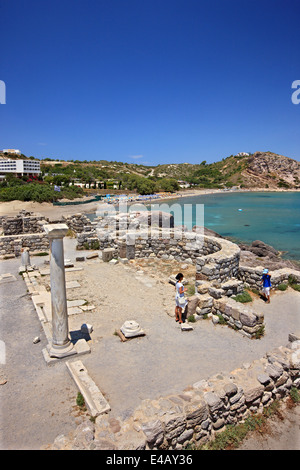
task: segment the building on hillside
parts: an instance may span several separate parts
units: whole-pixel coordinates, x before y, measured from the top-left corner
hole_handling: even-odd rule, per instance
[[[11,174],[15,176],[37,176],[41,174],[40,165],[40,161],[26,160],[18,160],[6,159],[4,160],[0,160],[0,177],[3,179],[7,174]]]
[[[235,156],[249,156],[249,153],[244,152],[240,152]]]
[[[190,183],[186,182],[187,181],[178,180],[177,182],[181,189],[182,188],[188,188],[190,187]]]
[[[16,149],[3,149],[2,152],[4,153],[8,153],[12,154],[21,155],[21,154],[20,150]]]

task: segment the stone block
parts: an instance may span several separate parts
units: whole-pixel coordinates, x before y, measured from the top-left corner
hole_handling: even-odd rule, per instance
[[[142,424],[141,428],[145,435],[148,443],[154,445],[158,445],[162,443],[163,441],[164,436],[164,432],[161,421],[159,420],[153,420],[155,421],[151,421]]]
[[[245,399],[246,403],[250,403],[258,399],[259,398],[261,398],[264,392],[264,387],[261,385],[259,385],[259,386],[247,389],[244,392]]]
[[[239,319],[243,325],[244,325],[248,327],[253,327],[257,325],[257,318],[255,314],[250,311],[249,311],[243,310],[245,311],[240,311]]]
[[[183,323],[179,326],[181,326],[181,331],[192,331],[194,328],[188,323]]]
[[[87,303],[86,300],[82,299],[77,299],[79,300],[68,300],[67,303],[67,307],[69,308],[74,307],[78,307],[83,305]]]
[[[104,262],[108,262],[113,259],[114,253],[115,250],[112,248],[105,248],[102,252],[102,259]]]
[[[104,397],[94,381],[90,377],[87,370],[81,361],[75,361],[73,362],[66,362],[67,367],[72,377],[84,398],[86,406],[89,410],[90,414],[94,417],[96,417],[103,413],[105,413],[111,409],[110,406]]]
[[[89,259],[87,260],[91,259],[98,258],[98,253],[93,253],[86,255],[86,259]]]
[[[76,281],[66,281],[66,288],[69,289],[74,288],[78,288],[82,286],[77,282],[79,281],[74,280]]]

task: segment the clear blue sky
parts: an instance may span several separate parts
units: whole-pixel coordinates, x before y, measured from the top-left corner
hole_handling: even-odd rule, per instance
[[[88,160],[104,159],[149,164],[214,161],[242,151],[268,150],[300,160],[300,106],[292,103],[292,82],[300,79],[300,0],[35,0],[0,0],[1,33],[0,79],[6,83],[6,105],[0,105],[0,148],[18,148],[27,156]]]

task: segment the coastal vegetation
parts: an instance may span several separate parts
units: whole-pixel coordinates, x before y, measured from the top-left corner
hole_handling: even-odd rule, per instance
[[[72,199],[83,196],[84,192],[83,189],[75,186],[68,186],[64,187],[59,191],[55,191],[55,187],[48,183],[37,179],[30,181],[23,179],[14,177],[10,175],[0,185],[0,201],[9,201],[13,200],[43,202],[52,202],[62,198]]]
[[[18,183],[8,176],[0,185],[0,200],[7,201],[14,199],[40,201],[54,201],[58,199],[80,197],[90,190],[97,192],[131,191],[143,195],[147,195],[159,192],[175,192],[182,188],[193,188],[228,189],[232,188],[251,189],[255,188],[282,189],[300,189],[300,163],[290,158],[269,152],[257,152],[253,153],[244,153],[223,158],[216,162],[210,163],[203,159],[197,164],[183,163],[162,164],[155,166],[100,160],[61,160],[46,158],[40,160],[41,170],[41,177],[37,179],[24,177]],[[0,154],[0,159],[18,158],[14,155]],[[61,191],[54,192],[54,186],[59,186]],[[23,153],[19,158],[27,159]],[[34,156],[29,156],[30,160],[35,160]]]

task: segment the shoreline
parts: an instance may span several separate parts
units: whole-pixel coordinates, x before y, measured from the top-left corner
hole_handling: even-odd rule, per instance
[[[16,216],[22,209],[42,215],[54,221],[64,215],[72,215],[76,213],[82,213],[84,214],[96,212],[98,206],[106,201],[92,202],[84,204],[61,206],[55,206],[49,202],[40,203],[32,201],[24,201],[15,200],[0,203],[0,216]],[[262,188],[246,189],[230,189],[226,190],[222,189],[216,189],[205,188],[201,189],[190,189],[182,190],[162,196],[156,199],[151,200],[134,200],[126,202],[128,205],[137,204],[145,205],[162,203],[173,200],[189,197],[195,197],[203,195],[218,194],[247,193],[259,192],[288,193],[292,192],[296,193],[300,192],[300,190]],[[84,198],[77,199],[80,201],[91,198],[91,196],[87,196]],[[135,194],[132,194],[133,197],[139,197]],[[111,201],[111,205],[116,205],[119,203],[113,204]]]
[[[0,205],[0,216],[16,216],[22,210],[32,212],[36,215],[41,215],[48,219],[50,224],[60,222],[63,216],[74,215],[80,213],[85,215],[92,214],[96,214],[103,204],[110,207],[118,208],[119,203],[110,201],[109,205],[105,200],[83,204],[60,206],[55,206],[51,203],[47,202],[40,203],[31,201],[21,201],[15,200],[13,201],[5,202]],[[234,189],[222,190],[216,189],[205,188],[201,189],[187,189],[164,195],[156,199],[135,200],[127,201],[127,206],[139,205],[148,208],[152,206],[167,203],[171,204],[173,201],[177,201],[183,198],[212,195],[214,194],[251,193],[298,193],[300,190],[290,190],[265,188],[245,189]],[[233,243],[247,245],[248,243],[242,240],[231,237],[221,236],[233,242]],[[298,267],[300,260],[282,257],[289,252],[285,250],[280,255],[281,260],[296,262]],[[87,200],[91,199],[91,196],[85,196],[87,197],[78,199],[78,201]],[[135,194],[130,196],[139,197]]]

